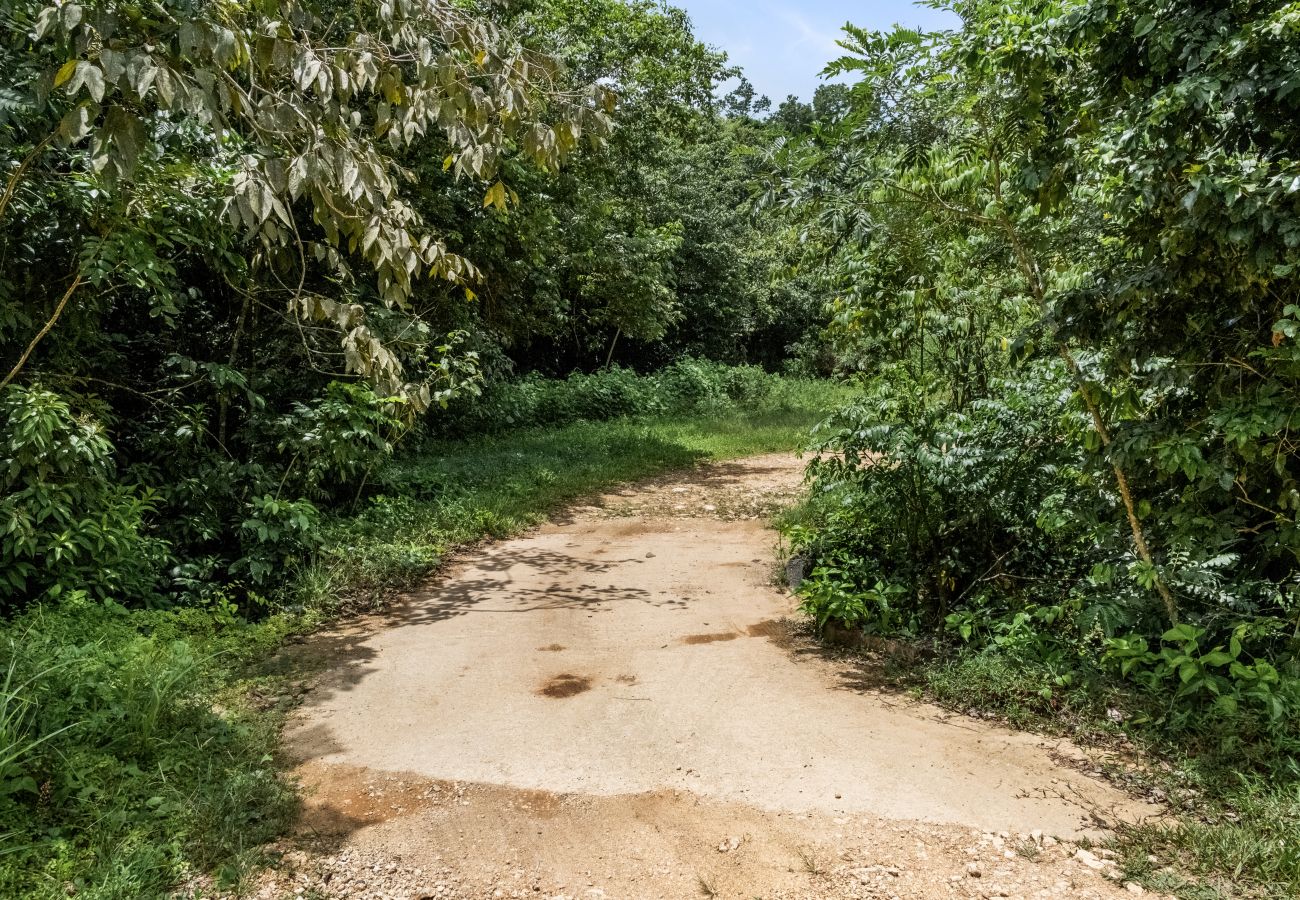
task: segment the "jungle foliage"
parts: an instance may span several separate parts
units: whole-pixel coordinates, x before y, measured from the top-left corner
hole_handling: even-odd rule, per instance
[[[944,33],[846,31],[833,85],[773,104],[693,34],[686,14],[657,0],[254,0],[11,0],[0,11],[0,748],[0,893],[137,897],[244,856],[285,822],[293,803],[269,764],[274,728],[230,693],[292,624],[416,578],[458,543],[508,531],[577,491],[713,453],[782,446],[833,391],[804,377],[838,373],[857,388],[818,432],[810,502],[788,525],[795,548],[813,564],[801,593],[816,621],[924,642],[940,653],[927,683],[948,701],[997,706],[1013,718],[1089,715],[1188,753],[1210,787],[1229,769],[1242,779],[1233,815],[1144,836],[1196,872],[1223,875],[1206,843],[1235,847],[1227,893],[1295,894],[1300,866],[1272,854],[1273,832],[1294,822],[1300,771],[1300,467],[1294,423],[1300,400],[1300,5],[1282,0],[954,0],[963,27]]]
[[[14,612],[73,587],[131,606],[215,605],[257,615],[275,607],[277,568],[311,553],[318,519],[337,504],[364,501],[373,469],[396,451],[427,439],[523,422],[474,398],[500,395],[514,377],[666,365],[687,354],[778,369],[801,340],[814,348],[816,302],[807,283],[776,277],[790,262],[776,227],[757,227],[745,204],[769,127],[714,100],[715,87],[732,73],[723,55],[696,41],[684,13],[654,2],[535,0],[506,6],[421,0],[369,0],[340,9],[309,0],[227,3],[32,0],[4,5],[0,54],[0,259],[0,334],[5,473],[0,610]]]
[[[1129,702],[1112,717],[1170,738],[1199,757],[1292,782],[1300,759],[1300,484],[1295,424],[1300,410],[1300,128],[1300,7],[1286,2],[1220,3],[1031,0],[1012,4],[968,0],[954,4],[964,27],[947,33],[845,31],[845,54],[829,71],[858,74],[842,124],[773,147],[765,202],[798,218],[836,293],[833,331],[842,357],[866,388],[821,431],[812,504],[791,531],[813,566],[803,597],[819,621],[932,640],[957,651],[969,676],[996,671],[1010,695],[1030,690],[1044,715],[1067,708],[1078,685],[1128,685]],[[1294,889],[1294,866],[1260,890]]]
[[[1037,633],[1046,645],[1178,697],[1171,721],[1193,710],[1238,728],[1243,717],[1294,751],[1300,599],[1296,417],[1300,409],[1296,314],[1300,307],[1300,168],[1294,114],[1300,102],[1300,11],[1286,3],[1148,6],[1091,2],[959,3],[965,28],[945,34],[847,32],[847,54],[831,70],[860,73],[843,125],[777,148],[770,198],[800,211],[830,251],[840,292],[832,329],[871,387],[826,427],[817,472],[823,515],[799,540],[819,564],[812,585],[831,580],[890,598],[859,597],[834,615],[853,624],[987,641],[1009,620]]]
[[[815,295],[806,279],[784,277],[793,259],[778,223],[756,221],[746,204],[773,126],[714,97],[731,70],[722,54],[697,41],[683,12],[650,0],[365,0],[344,4],[307,0],[16,0],[0,4],[0,816],[0,895],[158,897],[183,878],[212,870],[229,882],[292,817],[294,799],[274,764],[276,710],[258,702],[262,665],[286,634],[430,573],[455,546],[515,529],[576,494],[709,455],[788,448],[830,405],[826,386],[773,373],[810,374],[819,364]]]

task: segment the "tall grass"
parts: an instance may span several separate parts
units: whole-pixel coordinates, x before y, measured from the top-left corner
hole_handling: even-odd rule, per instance
[[[32,609],[5,626],[0,651],[7,672],[3,697],[8,761],[0,785],[0,819],[9,827],[0,862],[0,897],[124,898],[151,897],[195,866],[232,858],[275,836],[289,819],[294,798],[271,764],[275,730],[240,706],[215,707],[215,689],[230,677],[221,643],[246,637],[209,616],[127,610],[114,604],[73,597],[58,607]]]

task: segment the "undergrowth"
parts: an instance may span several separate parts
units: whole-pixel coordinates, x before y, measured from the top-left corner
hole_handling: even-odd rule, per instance
[[[785,531],[808,571],[798,591],[816,626],[859,631],[873,640],[923,646],[933,652],[910,677],[925,692],[957,710],[996,714],[1014,727],[1067,732],[1085,742],[1128,741],[1164,765],[1129,781],[1173,802],[1174,819],[1119,832],[1135,878],[1186,897],[1291,897],[1300,895],[1300,854],[1277,836],[1300,834],[1300,640],[1296,632],[1294,542],[1212,538],[1210,519],[1177,512],[1178,537],[1168,531],[1159,573],[1140,557],[1122,504],[1106,486],[1115,471],[1099,468],[1075,433],[1090,421],[1063,404],[1069,370],[1053,360],[1041,360],[989,381],[989,395],[962,406],[935,402],[933,393],[898,377],[873,380],[861,398],[832,417],[818,442],[809,503],[786,517]]]
[[[1188,900],[1275,899],[1300,897],[1300,780],[1280,770],[1269,771],[1242,758],[1222,736],[1207,732],[1192,741],[1185,735],[1163,734],[1146,724],[1158,703],[1129,685],[1099,676],[1046,690],[1059,677],[1050,668],[996,651],[966,650],[905,666],[894,665],[890,673],[896,686],[910,688],[953,710],[996,718],[1015,728],[1067,736],[1084,745],[1115,750],[1127,764],[1108,767],[1107,775],[1130,791],[1164,805],[1171,814],[1142,824],[1120,826],[1111,841],[1125,879]]]
[[[234,698],[223,706],[216,703],[243,665],[274,647],[285,623],[274,621],[255,626],[220,621],[207,613],[131,611],[116,604],[76,595],[56,607],[36,607],[5,624],[0,636],[0,793],[0,896],[42,898],[86,897],[119,900],[153,896],[192,870],[214,870],[222,877],[255,859],[258,847],[281,832],[294,814],[295,798],[273,764],[277,722]]]
[[[267,704],[261,698],[288,693],[272,657],[288,638],[426,577],[454,550],[480,540],[510,535],[537,522],[564,504],[618,482],[716,459],[798,448],[812,425],[842,396],[834,385],[780,380],[758,396],[707,399],[685,414],[577,422],[424,445],[375,472],[369,490],[356,504],[320,517],[309,554],[276,567],[279,590],[259,617],[243,616],[235,606],[219,602],[200,607],[132,608],[77,589],[33,605],[0,625],[0,898],[123,900],[160,896],[192,874],[216,874],[218,885],[233,886],[261,861],[259,848],[286,830],[297,802],[275,759],[279,720],[291,702]]]

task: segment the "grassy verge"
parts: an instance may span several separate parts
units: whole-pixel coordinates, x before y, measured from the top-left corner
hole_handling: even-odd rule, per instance
[[[0,626],[0,897],[113,900],[159,896],[190,874],[215,871],[221,884],[232,885],[261,860],[258,848],[293,821],[296,798],[274,762],[278,725],[293,701],[264,664],[290,635],[313,628],[349,605],[368,604],[429,574],[449,552],[474,541],[516,533],[572,500],[616,483],[703,461],[798,448],[811,428],[842,396],[830,385],[792,382],[745,409],[698,410],[684,417],[584,422],[430,446],[376,474],[377,491],[352,514],[327,521],[321,552],[290,577],[287,606],[253,623],[219,610],[130,610],[71,594],[58,606],[37,607]]]
[[[1107,772],[1118,782],[1167,805],[1173,815],[1159,822],[1121,829],[1112,840],[1125,879],[1187,900],[1288,899],[1300,896],[1300,779],[1283,764],[1267,768],[1258,760],[1247,762],[1228,735],[1171,736],[1129,723],[1153,702],[1125,685],[1100,680],[1087,683],[1072,680],[1040,662],[1020,660],[992,649],[910,664],[895,664],[888,673],[898,686],[926,696],[950,708],[999,718],[1016,728],[1070,736],[1082,744],[1117,749],[1130,763]],[[1042,687],[1055,685],[1049,695]]]
[[[382,490],[361,513],[328,525],[326,545],[317,562],[304,573],[298,602],[304,610],[332,610],[331,599],[365,603],[428,572],[449,551],[484,538],[500,538],[536,523],[557,507],[608,485],[712,459],[723,459],[796,448],[816,418],[809,410],[789,407],[745,413],[732,411],[673,420],[579,423],[556,429],[531,429],[504,436],[434,446],[418,457],[393,466],[380,477]]]

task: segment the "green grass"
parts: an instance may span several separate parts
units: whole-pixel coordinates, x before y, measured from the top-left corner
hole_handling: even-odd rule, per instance
[[[316,560],[301,575],[296,601],[301,610],[333,613],[333,602],[369,603],[430,573],[452,550],[488,538],[502,538],[531,526],[564,505],[607,486],[710,460],[794,450],[802,445],[832,399],[827,388],[800,407],[787,402],[748,412],[727,410],[675,419],[619,420],[530,429],[501,436],[433,445],[422,453],[391,466],[377,477],[378,494],[354,515],[327,524],[326,543]]]
[[[58,606],[37,607],[0,626],[0,897],[51,900],[74,895],[83,900],[122,900],[161,896],[191,873],[216,873],[219,884],[234,885],[261,861],[258,848],[284,831],[295,815],[296,800],[275,759],[280,718],[293,706],[292,673],[278,673],[268,663],[288,636],[314,628],[349,606],[372,605],[394,590],[425,579],[453,550],[483,539],[506,536],[532,525],[569,502],[612,485],[709,460],[796,449],[806,441],[809,428],[844,397],[842,388],[810,382],[786,382],[744,410],[728,405],[682,417],[586,422],[431,445],[376,474],[374,489],[353,514],[326,522],[325,544],[316,557],[287,575],[284,607],[254,623],[219,610],[134,611],[72,595]]]
[[[1270,772],[1249,774],[1239,755],[1214,752],[1211,736],[1199,735],[1200,746],[1190,746],[1186,736],[1173,736],[1114,722],[1107,716],[1110,709],[1135,711],[1152,702],[1124,685],[1100,680],[1056,686],[1049,698],[1040,693],[1041,686],[1053,683],[1060,675],[1037,663],[1012,659],[992,649],[924,663],[892,673],[898,685],[910,687],[953,709],[995,714],[1017,728],[1067,735],[1085,744],[1127,746],[1133,755],[1147,763],[1142,770],[1113,773],[1132,787],[1164,800],[1174,814],[1162,821],[1121,829],[1112,840],[1126,879],[1187,900],[1288,899],[1300,896],[1300,778],[1280,763]]]
[[[7,833],[0,837],[0,896],[19,898],[85,897],[112,900],[157,896],[168,885],[194,868],[229,871],[254,859],[258,846],[281,832],[293,815],[295,799],[273,764],[277,721],[244,703],[214,704],[241,664],[275,647],[277,624],[224,626],[210,614],[130,611],[115,605],[73,598],[58,607],[36,608],[6,624],[0,635],[0,661],[10,674],[0,702],[7,712],[7,743],[18,748],[0,774],[0,818]]]
[[[1154,888],[1188,898],[1292,898],[1300,895],[1300,783],[1274,783],[1258,778],[1244,778],[1227,771],[1189,781],[1208,792],[1208,799],[1174,823],[1136,827],[1123,832],[1115,845],[1127,876]]]

